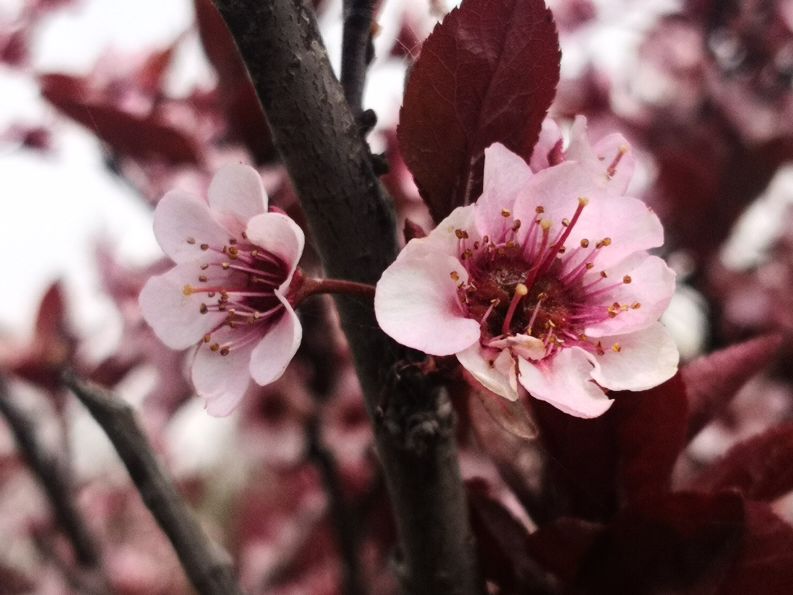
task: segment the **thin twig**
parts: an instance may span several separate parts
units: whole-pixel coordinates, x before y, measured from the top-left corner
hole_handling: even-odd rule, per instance
[[[372,25],[374,10],[374,0],[344,0],[344,23],[342,49],[341,74],[341,82],[347,102],[354,114],[359,114],[362,109],[362,99],[367,68],[373,54],[372,39]]]
[[[58,524],[71,544],[77,563],[85,570],[95,575],[94,580],[104,584],[101,571],[101,553],[80,511],[75,505],[71,482],[64,465],[37,440],[33,424],[26,414],[11,400],[5,379],[0,376],[0,413],[6,420],[14,436],[17,447],[45,494],[52,508]]]
[[[67,374],[63,380],[80,400],[108,436],[126,467],[144,502],[172,544],[188,577],[199,594],[206,595],[233,595],[242,593],[235,579],[229,555],[207,537],[173,483],[157,461],[150,443],[140,428],[130,406],[97,386]]]
[[[314,416],[306,425],[307,455],[319,472],[328,498],[332,520],[343,563],[344,577],[344,594],[349,595],[360,595],[364,592],[360,580],[360,571],[358,557],[358,532],[352,512],[346,504],[336,462],[332,454],[321,441],[319,418]]]

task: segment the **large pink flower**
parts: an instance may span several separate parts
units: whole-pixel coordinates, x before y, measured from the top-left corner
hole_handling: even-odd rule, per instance
[[[644,390],[671,378],[678,366],[678,351],[659,320],[674,292],[674,274],[661,259],[645,251],[663,244],[663,230],[657,217],[642,201],[624,196],[634,166],[625,138],[612,134],[593,146],[587,141],[585,120],[579,117],[574,124],[569,148],[562,152],[558,127],[548,121],[531,161],[534,171],[519,157],[497,143],[486,150],[483,194],[475,204],[457,208],[425,238],[411,240],[378,282],[374,305],[380,326],[398,342],[436,356],[455,354],[462,365],[486,388],[510,400],[517,399],[520,384],[534,397],[578,417],[595,417],[605,412],[612,403],[603,390]]]
[[[139,300],[144,317],[164,343],[175,350],[198,345],[192,364],[192,381],[199,395],[207,399],[207,412],[217,416],[227,415],[237,406],[247,389],[251,378],[261,385],[273,382],[281,376],[301,342],[302,328],[289,300],[293,277],[304,246],[304,233],[287,215],[268,211],[268,202],[259,174],[245,165],[229,165],[217,172],[208,188],[208,202],[179,191],[168,192],[158,204],[154,216],[154,231],[160,247],[177,264],[166,273],[149,279],[141,292]]]

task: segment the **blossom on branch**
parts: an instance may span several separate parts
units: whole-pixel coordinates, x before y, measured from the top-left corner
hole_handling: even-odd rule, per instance
[[[252,379],[261,386],[273,382],[281,376],[297,350],[302,336],[302,328],[290,302],[301,277],[295,273],[304,245],[304,233],[286,214],[268,211],[268,201],[259,173],[245,165],[229,165],[217,172],[208,188],[208,202],[177,190],[171,191],[158,203],[154,216],[154,233],[162,249],[176,265],[164,274],[150,278],[141,292],[139,300],[144,318],[163,342],[172,349],[185,349],[197,344],[192,364],[192,380],[198,394],[206,399],[208,413],[217,416],[227,415],[239,404]]]
[[[663,231],[657,216],[640,200],[624,196],[633,170],[633,159],[624,137],[614,134],[591,146],[587,138],[585,118],[576,119],[567,151],[563,151],[558,126],[547,120],[529,165],[500,143],[486,149],[483,193],[475,204],[457,208],[426,237],[411,240],[378,282],[375,304],[377,319],[384,331],[402,344],[438,356],[455,354],[467,371],[491,392],[516,401],[520,384],[533,396],[577,417],[599,417],[612,403],[603,390],[642,390],[658,385],[676,373],[678,350],[658,320],[669,303],[675,287],[674,274],[661,259],[646,252],[663,244]]]

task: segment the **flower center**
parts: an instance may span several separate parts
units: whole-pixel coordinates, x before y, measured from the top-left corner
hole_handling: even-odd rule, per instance
[[[208,254],[207,261],[197,267],[196,284],[188,284],[183,287],[183,295],[205,294],[207,298],[198,305],[200,314],[211,312],[226,312],[225,320],[210,333],[204,336],[204,343],[208,343],[211,350],[225,356],[231,351],[256,340],[281,317],[285,308],[274,292],[287,278],[290,269],[278,255],[253,245],[243,231],[241,238],[231,238],[224,246],[214,246],[204,243],[199,244],[200,249]],[[212,334],[225,327],[238,330],[234,340],[222,344],[213,341]],[[189,244],[197,243],[194,238],[186,238]]]
[[[466,230],[455,230],[459,243],[459,257],[468,274],[468,281],[458,283],[458,298],[467,316],[478,321],[481,326],[481,343],[486,346],[496,341],[517,335],[527,335],[541,340],[546,349],[545,357],[565,346],[579,345],[591,351],[602,351],[602,344],[585,336],[586,326],[605,320],[631,308],[639,308],[640,304],[602,304],[602,296],[622,284],[632,282],[628,275],[614,283],[603,270],[593,281],[591,271],[598,253],[613,242],[607,237],[594,242],[583,238],[570,251],[565,245],[589,200],[580,197],[576,211],[556,225],[546,217],[544,207],[538,207],[530,228],[519,241],[517,233],[523,223],[512,217],[511,211],[503,210],[504,224],[501,233],[472,242]],[[460,273],[452,270],[451,279],[459,281]]]

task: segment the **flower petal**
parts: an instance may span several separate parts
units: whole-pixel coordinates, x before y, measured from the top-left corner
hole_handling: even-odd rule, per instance
[[[292,308],[283,297],[275,293],[284,305],[285,311],[279,320],[268,330],[264,336],[254,348],[250,358],[249,373],[258,384],[265,385],[273,382],[280,378],[293,358],[300,344],[302,337],[302,326],[297,316]]]
[[[433,355],[449,355],[462,351],[477,341],[480,335],[480,328],[477,322],[465,316],[460,305],[457,290],[457,283],[468,281],[468,273],[457,258],[439,253],[427,253],[400,258],[386,269],[377,285],[374,303],[377,320],[382,329],[399,343]],[[457,273],[457,281],[451,278],[452,273]]]
[[[552,118],[548,117],[543,121],[541,131],[537,142],[533,150],[529,164],[532,172],[537,172],[552,165],[550,157],[552,153],[558,150],[561,158],[561,149],[557,149],[563,141],[562,134],[560,128]]]
[[[596,143],[593,147],[590,143],[587,132],[587,124],[585,116],[577,116],[572,127],[570,144],[566,152],[566,159],[577,161],[582,164],[589,170],[594,183],[617,194],[624,194],[631,180],[635,167],[635,161],[628,142],[621,134],[616,133],[608,135]]]
[[[236,408],[244,396],[250,384],[249,364],[251,356],[252,344],[245,345],[237,349],[232,349],[225,357],[217,351],[211,351],[209,344],[203,343],[198,347],[192,366],[191,378],[198,395],[207,400],[206,409],[209,414],[216,417],[227,416]],[[234,340],[236,333],[231,329],[224,327],[213,333],[213,341],[222,344]]]
[[[463,230],[469,233],[469,243],[478,240],[479,236],[474,223],[475,205],[469,205],[464,207],[457,207],[444,219],[425,237],[412,239],[398,255],[397,260],[408,257],[414,257],[428,253],[438,253],[457,257],[459,253],[460,240],[456,234],[456,230]]]
[[[585,334],[592,337],[630,333],[646,328],[654,324],[668,307],[675,290],[675,274],[660,257],[638,253],[606,271],[609,276],[598,283],[603,286],[617,284],[614,288],[593,298],[592,302],[606,308],[615,303],[626,306],[628,308],[619,312],[613,317],[585,328]],[[623,283],[628,277],[630,282]]]
[[[228,275],[221,275],[222,271],[214,266],[204,271],[200,270],[198,263],[191,262],[178,265],[163,274],[151,277],[144,286],[139,296],[139,302],[144,319],[153,329],[158,338],[171,349],[184,349],[199,342],[205,334],[218,326],[227,316],[222,312],[209,312],[201,315],[200,310],[202,302],[207,301],[206,295],[202,293],[193,293],[185,296],[185,285],[195,285],[199,273],[207,273],[208,283],[221,278],[228,278]]]
[[[629,390],[633,391],[644,390],[657,386],[672,377],[678,369],[679,355],[676,345],[662,324],[656,323],[646,329],[626,335],[601,338],[605,354],[593,356],[594,368],[591,375],[601,386],[613,390]],[[618,351],[610,347],[614,344],[620,346]]]
[[[255,245],[280,257],[289,266],[289,274],[280,289],[285,290],[288,286],[302,254],[305,242],[304,232],[291,218],[284,214],[273,212],[258,215],[249,220],[246,232],[248,239]]]
[[[514,358],[510,355],[509,350],[501,350],[484,348],[477,342],[466,349],[456,354],[457,358],[463,367],[480,383],[487,389],[494,393],[511,401],[518,400],[516,369]]]
[[[493,237],[499,238],[499,231],[506,231],[512,224],[512,218],[504,216],[501,212],[505,209],[511,213],[518,194],[525,191],[526,185],[532,175],[531,169],[522,158],[500,143],[496,143],[485,149],[485,158],[483,191],[476,203],[475,218],[477,227],[481,235],[489,234]]]
[[[210,207],[222,217],[224,222],[236,233],[244,232],[246,224],[252,217],[267,212],[268,199],[260,176],[256,170],[248,165],[238,164],[228,164],[217,171],[210,183],[208,190],[208,199]]]
[[[518,358],[520,382],[534,398],[545,401],[564,412],[576,417],[593,418],[602,415],[613,403],[591,379],[592,364],[587,353],[578,347],[573,347],[562,350],[553,356],[535,364],[529,362],[522,358]]]
[[[205,202],[182,191],[176,190],[167,193],[158,203],[154,213],[154,231],[156,239],[165,253],[176,263],[188,262],[206,256],[206,252],[200,248],[204,244],[219,250],[227,243],[232,234],[218,222]]]

